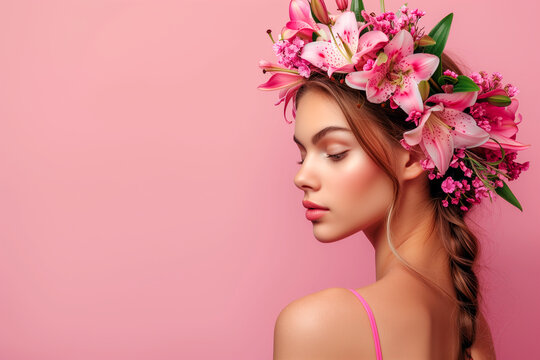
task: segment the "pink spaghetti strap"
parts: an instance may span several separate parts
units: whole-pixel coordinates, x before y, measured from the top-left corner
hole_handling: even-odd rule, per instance
[[[363,305],[369,317],[371,327],[374,339],[376,352],[377,360],[382,360],[382,352],[380,346],[380,342],[376,324],[374,316],[371,309],[368,304],[365,300],[358,292],[353,289],[349,288],[350,291],[355,294],[360,301]]]

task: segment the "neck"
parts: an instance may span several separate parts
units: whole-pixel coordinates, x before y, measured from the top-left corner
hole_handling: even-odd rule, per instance
[[[405,191],[398,206],[393,209],[390,228],[391,234],[391,241],[396,251],[405,261],[426,278],[434,282],[450,294],[453,292],[453,283],[451,278],[447,254],[443,244],[441,236],[434,226],[434,215],[427,203],[411,197],[417,197],[416,192]],[[375,251],[376,279],[379,280],[393,273],[411,271],[396,257],[388,243],[388,235],[386,223],[386,218],[364,232],[374,247]]]

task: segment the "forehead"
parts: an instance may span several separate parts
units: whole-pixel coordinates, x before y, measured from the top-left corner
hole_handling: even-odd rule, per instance
[[[298,103],[295,120],[295,133],[297,136],[308,135],[328,126],[335,126],[344,127],[350,129],[349,125],[340,107],[331,96],[320,90],[311,89],[306,91]]]

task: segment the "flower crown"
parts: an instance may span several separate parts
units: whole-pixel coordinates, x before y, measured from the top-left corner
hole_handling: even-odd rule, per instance
[[[381,14],[366,13],[362,0],[353,0],[348,11],[348,0],[336,0],[339,13],[330,15],[323,0],[291,0],[289,7],[290,20],[283,28],[277,42],[272,38],[271,30],[267,30],[278,58],[278,65],[261,59],[259,66],[264,72],[273,72],[269,80],[257,88],[264,90],[280,90],[277,105],[285,101],[284,116],[287,123],[287,106],[292,98],[293,104],[292,115],[296,116],[295,96],[297,91],[315,71],[336,80],[336,75],[351,88],[365,91],[367,101],[385,106],[387,101],[392,109],[401,108],[408,116],[404,121],[413,121],[416,127],[404,133],[400,143],[406,150],[418,144],[426,157],[421,163],[430,180],[436,182],[443,194],[442,206],[457,206],[464,212],[483,198],[495,193],[521,210],[521,205],[504,181],[514,180],[530,166],[528,161],[522,164],[514,161],[518,152],[531,146],[515,141],[518,125],[522,119],[521,114],[516,115],[518,89],[510,84],[502,86],[502,74],[473,73],[468,76],[458,75],[447,69],[443,72],[441,58],[448,36],[453,16],[452,12],[444,18],[425,36],[417,21],[426,13],[417,9],[411,10],[404,4],[397,13],[384,11],[384,0],[381,0]]]

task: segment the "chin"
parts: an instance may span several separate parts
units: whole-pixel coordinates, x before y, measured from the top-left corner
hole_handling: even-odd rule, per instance
[[[329,243],[337,241],[343,239],[362,230],[360,229],[339,229],[323,222],[313,222],[313,233],[316,239],[324,243]]]

